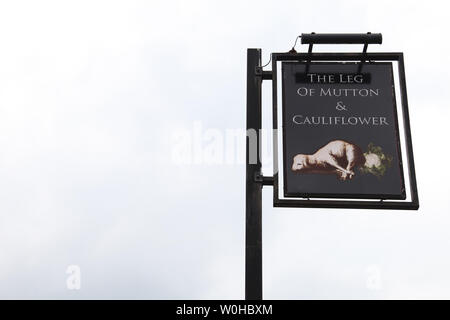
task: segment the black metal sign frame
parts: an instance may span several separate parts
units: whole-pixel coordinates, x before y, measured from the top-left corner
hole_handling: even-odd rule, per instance
[[[273,142],[274,175],[273,180],[273,203],[274,207],[286,207],[333,208],[377,209],[396,209],[417,210],[419,206],[413,154],[407,97],[403,53],[364,53],[272,53],[272,70],[271,74],[273,95],[273,127],[274,131]],[[278,81],[277,62],[289,61],[308,62],[320,61],[337,62],[349,62],[366,61],[396,61],[398,64],[398,70],[404,133],[409,178],[410,194],[411,201],[385,201],[381,194],[377,200],[351,200],[315,199],[317,200],[299,198],[293,199],[279,199],[279,192],[278,137]]]

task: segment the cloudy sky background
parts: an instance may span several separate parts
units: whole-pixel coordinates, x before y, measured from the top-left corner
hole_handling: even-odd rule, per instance
[[[264,62],[268,61],[270,52],[289,51],[297,35],[303,32],[382,32],[385,40],[382,46],[369,46],[370,51],[405,51],[407,83],[421,209],[417,212],[301,209],[272,209],[272,188],[263,189],[263,227],[264,297],[270,299],[353,298],[450,298],[450,174],[448,86],[450,45],[444,32],[450,28],[446,1],[205,1],[11,1],[0,4],[0,298],[42,298],[73,299],[90,298],[187,299],[240,299],[244,297],[245,166],[238,151],[235,164],[179,163],[173,162],[174,132],[192,132],[195,125],[223,132],[245,128],[246,48],[262,48]],[[81,267],[81,290],[68,290],[66,269],[70,264]],[[264,86],[265,109],[269,106],[270,84]],[[337,48],[322,46],[316,50],[333,50]],[[371,285],[374,275],[377,285]]]

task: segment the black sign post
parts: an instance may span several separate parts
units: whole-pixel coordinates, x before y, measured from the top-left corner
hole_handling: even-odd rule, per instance
[[[261,172],[260,152],[260,130],[262,125],[261,120],[262,111],[261,108],[261,92],[262,78],[260,74],[256,74],[261,65],[261,49],[248,49],[247,56],[247,131],[248,138],[247,140],[246,163],[246,224],[245,281],[245,300],[262,300],[262,184],[257,182],[256,178],[260,176]]]
[[[246,241],[245,296],[247,300],[262,300],[262,185],[273,185],[273,207],[286,207],[380,209],[390,209],[417,210],[419,206],[413,155],[403,56],[403,53],[366,53],[368,44],[381,44],[382,34],[302,34],[302,43],[310,45],[307,53],[297,53],[294,49],[287,53],[271,53],[272,71],[264,71],[261,65],[261,49],[247,49],[247,131],[246,176]],[[260,154],[261,106],[262,80],[272,80],[274,176],[262,176]],[[313,44],[365,44],[361,53],[312,53]],[[280,131],[283,154],[282,161],[283,170],[279,170],[278,155]],[[277,86],[281,82],[281,131],[278,123],[279,95]],[[397,63],[399,93],[396,91],[392,61]],[[403,154],[398,119],[398,110],[401,110],[403,135]],[[279,79],[277,63],[281,63],[281,79]],[[407,169],[408,185],[405,180],[403,168]],[[400,96],[400,103],[396,102],[396,95]]]

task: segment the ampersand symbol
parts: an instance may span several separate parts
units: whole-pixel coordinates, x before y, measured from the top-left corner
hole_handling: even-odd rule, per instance
[[[341,101],[337,102],[336,109],[336,110],[341,111],[347,111],[346,106],[342,103],[344,102]]]

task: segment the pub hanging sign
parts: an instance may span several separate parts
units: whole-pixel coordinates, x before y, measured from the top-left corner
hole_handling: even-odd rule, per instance
[[[382,34],[303,34],[300,43],[309,45],[308,52],[296,52],[295,45],[288,53],[271,53],[272,71],[259,70],[255,75],[272,80],[273,118],[273,148],[274,152],[273,201],[275,207],[349,208],[370,209],[402,209],[417,210],[419,206],[406,87],[403,52],[387,52],[367,53],[368,44],[382,44]],[[363,52],[312,52],[313,44],[364,44]],[[268,184],[267,178],[261,182]]]
[[[363,63],[349,62],[282,62],[282,73],[284,192],[284,197],[302,197],[386,199],[406,199],[401,154],[392,62]]]

